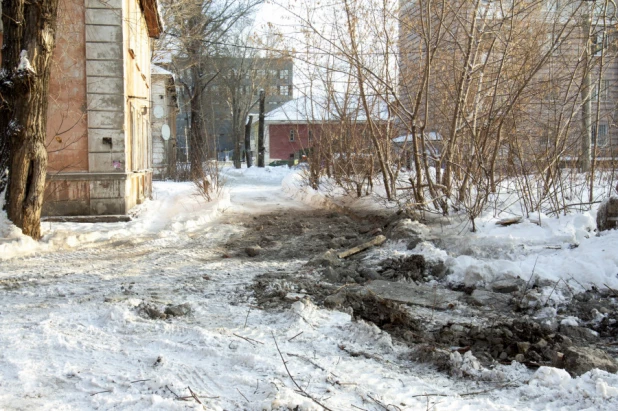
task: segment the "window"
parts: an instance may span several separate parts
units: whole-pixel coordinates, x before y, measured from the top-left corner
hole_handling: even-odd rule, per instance
[[[257,76],[261,78],[265,77],[266,71],[261,69],[259,70],[257,70]]]
[[[610,80],[602,80],[600,86],[600,93],[599,90],[599,85],[598,83],[593,86],[591,100],[594,101],[601,101],[609,101],[609,94]]]
[[[593,16],[599,18],[606,17],[610,19],[614,17],[616,12],[615,7],[612,1],[606,2],[603,1],[593,2]]]
[[[269,70],[269,76],[273,78],[276,78],[278,73],[278,71],[276,70]]]
[[[279,86],[279,95],[286,96],[290,95],[289,94],[289,91],[288,86]]]
[[[596,127],[593,126],[592,131],[592,139],[591,143],[599,147],[605,147],[608,142],[608,129],[607,124],[600,124]],[[597,136],[597,127],[598,129],[598,139]]]
[[[288,80],[289,78],[289,70],[280,70],[279,73],[279,79],[284,80]]]
[[[314,131],[310,130],[308,132],[308,141],[311,142],[313,141],[313,132]]]
[[[561,0],[547,0],[547,4],[546,6],[548,11],[552,12],[556,12],[560,11],[561,5]]]
[[[289,140],[290,142],[294,142],[295,140],[296,135],[295,130],[291,129],[293,130],[290,130],[289,136]]]
[[[609,47],[610,40],[608,35],[607,37],[604,32],[600,31],[591,35],[591,54],[594,56],[600,56],[603,54],[603,50]]]

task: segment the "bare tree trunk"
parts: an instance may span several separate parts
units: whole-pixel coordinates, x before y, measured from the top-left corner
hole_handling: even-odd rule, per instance
[[[203,117],[202,86],[199,69],[196,62],[188,69],[189,80],[189,84],[185,84],[185,88],[190,99],[190,105],[191,115],[190,124],[189,147],[190,177],[192,181],[202,181],[205,175],[203,165],[206,158],[206,143],[204,121]],[[189,61],[194,62],[199,61],[199,44],[192,44],[188,49]]]
[[[202,113],[201,94],[195,92],[191,94],[190,107],[191,111],[189,151],[189,159],[191,167],[190,173],[190,177],[192,181],[200,180],[204,177],[203,162],[205,158],[205,153],[204,130],[202,120]]]
[[[591,160],[591,93],[590,62],[591,49],[590,30],[590,15],[585,14],[582,19],[582,28],[584,39],[584,61],[585,61],[583,77],[583,82],[581,90],[582,106],[582,150],[580,162],[581,172],[590,172]]]
[[[3,0],[4,47],[2,51],[2,67],[5,77],[0,90],[6,106],[0,113],[0,129],[3,133],[2,138],[9,148],[9,178],[7,194],[7,217],[26,234],[36,239],[41,238],[40,221],[47,168],[47,153],[45,145],[47,118],[49,80],[56,33],[58,0],[43,0],[36,2],[28,2],[24,0]]]

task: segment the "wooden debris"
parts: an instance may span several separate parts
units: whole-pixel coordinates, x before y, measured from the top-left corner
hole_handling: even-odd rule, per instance
[[[502,219],[496,222],[496,225],[504,226],[504,227],[512,225],[521,223],[523,218],[522,216],[517,216],[515,217],[514,217]]]
[[[386,237],[380,234],[370,241],[366,243],[360,245],[348,250],[338,253],[338,257],[341,259],[351,256],[366,250],[372,247],[381,245],[386,241]]]

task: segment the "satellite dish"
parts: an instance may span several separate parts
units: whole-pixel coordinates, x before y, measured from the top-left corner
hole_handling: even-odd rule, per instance
[[[170,127],[166,124],[165,123],[162,127],[161,132],[162,139],[166,141],[170,139],[171,133]]]
[[[154,111],[154,116],[157,118],[161,118],[165,115],[165,111],[163,107],[161,106],[155,106]]]

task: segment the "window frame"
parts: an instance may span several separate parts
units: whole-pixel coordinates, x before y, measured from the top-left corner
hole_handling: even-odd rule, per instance
[[[608,124],[598,124],[593,126],[591,132],[591,143],[593,147],[602,148],[607,147],[609,142],[609,130]],[[603,130],[603,133],[600,131]]]

